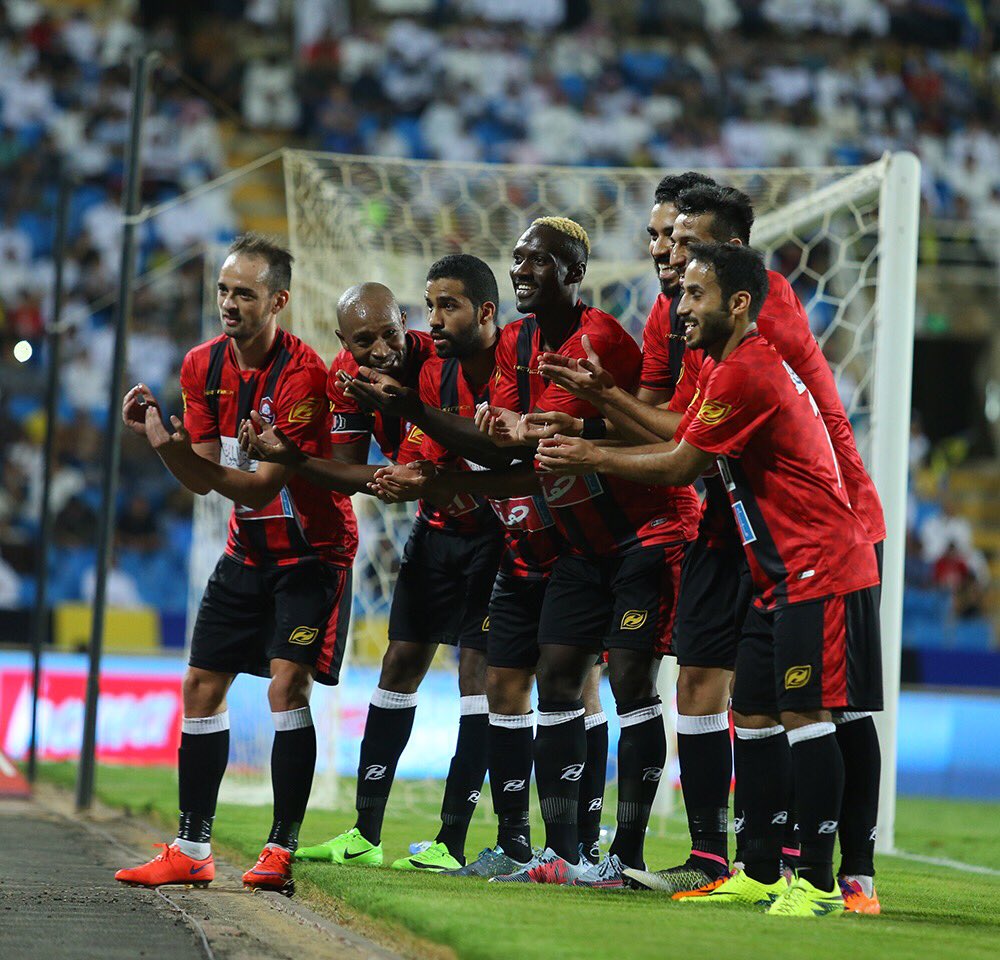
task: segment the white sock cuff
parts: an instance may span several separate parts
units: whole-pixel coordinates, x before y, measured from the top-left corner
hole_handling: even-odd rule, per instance
[[[735,730],[736,737],[741,740],[755,740],[764,739],[779,735],[785,732],[785,728],[780,724],[772,727],[757,729],[736,727]]]
[[[554,726],[571,721],[584,715],[585,711],[583,706],[575,710],[554,712],[545,712],[539,711],[537,720],[538,726]]]
[[[831,722],[816,722],[786,732],[790,746],[794,746],[797,743],[830,735],[835,733],[835,724]]]
[[[606,714],[602,711],[585,717],[585,729],[589,730],[595,727],[608,722]]]
[[[871,716],[871,713],[866,711],[859,711],[855,712],[845,712],[833,715],[833,721],[835,725],[840,725],[844,724]]]
[[[275,732],[282,732],[311,727],[313,723],[310,706],[306,706],[283,712],[271,712]]]
[[[487,696],[485,695],[463,696],[460,699],[460,716],[489,714]]]
[[[378,686],[373,693],[370,701],[371,705],[385,709],[401,709],[416,708],[418,693],[408,694],[385,690]]]
[[[186,734],[208,734],[226,731],[230,729],[230,722],[228,709],[210,717],[198,718],[192,718],[184,717],[182,721],[182,732]]]
[[[619,715],[619,719],[620,727],[623,728],[645,722],[662,716],[662,703],[657,703],[634,710],[628,713]]]
[[[693,735],[706,734],[724,731],[729,732],[729,713],[727,711],[718,714],[693,716],[685,715],[677,715],[676,734],[683,735]]]
[[[489,713],[489,725],[511,729],[531,728],[534,722],[533,713],[529,713],[521,715],[508,715],[493,713]]]

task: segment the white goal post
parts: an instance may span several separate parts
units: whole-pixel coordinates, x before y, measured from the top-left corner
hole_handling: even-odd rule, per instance
[[[579,220],[591,236],[592,252],[582,297],[610,312],[637,338],[659,287],[646,251],[645,228],[656,182],[670,170],[626,168],[536,167],[418,161],[285,150],[283,156],[289,237],[294,258],[291,327],[329,361],[340,347],[335,335],[335,303],[345,288],[364,279],[385,282],[408,311],[411,325],[422,326],[424,274],[433,259],[459,250],[481,256],[500,279],[502,320],[515,316],[506,280],[512,243],[534,217],[559,214]],[[887,708],[878,720],[882,738],[883,772],[878,849],[887,852],[894,846],[895,776],[910,399],[920,166],[913,155],[899,152],[863,167],[720,169],[702,171],[751,195],[758,216],[751,240],[792,283],[806,307],[818,339],[835,374],[862,453],[882,497],[889,532],[884,557],[882,632]],[[357,497],[363,539],[355,572],[353,636],[384,636],[384,616],[411,513]],[[218,552],[206,525],[219,519],[206,505],[196,523],[195,553]],[[201,595],[204,562],[191,583],[191,593]]]

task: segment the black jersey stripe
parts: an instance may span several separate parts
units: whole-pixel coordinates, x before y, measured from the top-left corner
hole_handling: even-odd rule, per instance
[[[725,458],[735,487],[731,498],[736,501],[741,501],[756,539],[748,545],[758,563],[773,586],[773,606],[780,606],[788,601],[788,572],[759,504],[749,483],[745,472],[737,459]]]
[[[222,371],[229,343],[228,340],[222,340],[212,345],[210,352],[204,387],[204,395],[206,403],[216,422],[216,426],[219,427],[219,391],[221,383]]]
[[[534,344],[535,334],[538,329],[538,324],[534,317],[527,317],[522,320],[516,343],[516,371],[518,398],[521,413],[525,414],[531,412],[533,404],[531,398],[531,364],[535,354]]]
[[[672,382],[672,389],[676,389],[678,383],[680,379],[686,342],[684,338],[684,324],[678,317],[677,312],[681,298],[678,294],[671,299],[669,309],[669,325],[670,333],[674,335],[668,341],[668,365]]]

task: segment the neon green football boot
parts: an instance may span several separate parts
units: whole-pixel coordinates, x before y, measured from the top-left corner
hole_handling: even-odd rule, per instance
[[[743,870],[734,873],[728,880],[701,896],[687,897],[677,901],[684,904],[735,904],[768,906],[778,900],[788,889],[787,881],[780,877],[773,884],[765,884],[750,877]]]
[[[824,891],[816,887],[804,878],[797,877],[782,895],[777,898],[767,911],[768,915],[798,917],[820,917],[844,915],[845,905],[841,891],[836,883],[831,891]]]
[[[381,866],[383,862],[383,852],[381,844],[374,845],[363,837],[357,827],[355,827],[321,844],[299,848],[294,856],[297,861],[316,861],[339,864],[365,866]]]
[[[462,865],[457,859],[450,854],[446,845],[441,842],[437,842],[417,854],[398,859],[391,864],[392,869],[399,870],[435,872],[441,872],[460,869]]]

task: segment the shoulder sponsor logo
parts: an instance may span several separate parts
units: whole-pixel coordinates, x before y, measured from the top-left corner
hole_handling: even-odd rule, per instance
[[[559,779],[573,782],[581,779],[585,764],[580,763],[576,764],[571,764],[564,767]]]
[[[312,643],[318,635],[318,628],[312,628],[304,626],[299,626],[294,629],[289,637],[289,643],[300,645],[308,645]]]
[[[287,418],[289,423],[306,423],[312,421],[320,412],[322,408],[322,401],[318,398],[308,398],[296,402],[292,407]]]
[[[620,630],[637,630],[643,626],[646,622],[648,617],[648,610],[629,610],[623,615],[620,626]]]
[[[274,404],[273,399],[266,395],[260,402],[258,411],[261,418],[267,424],[272,425],[275,423]]]
[[[809,683],[812,673],[812,665],[800,665],[791,667],[785,672],[784,683],[785,690],[798,689],[804,687]]]
[[[381,780],[386,776],[387,766],[379,764],[374,764],[366,767],[363,779],[366,781],[370,781]]]
[[[712,401],[705,401],[702,405],[697,415],[697,419],[705,424],[712,425],[719,423],[729,415],[732,409],[731,405]]]
[[[417,426],[413,426],[410,430],[407,436],[407,440],[413,443],[421,443],[425,436],[424,432]]]

